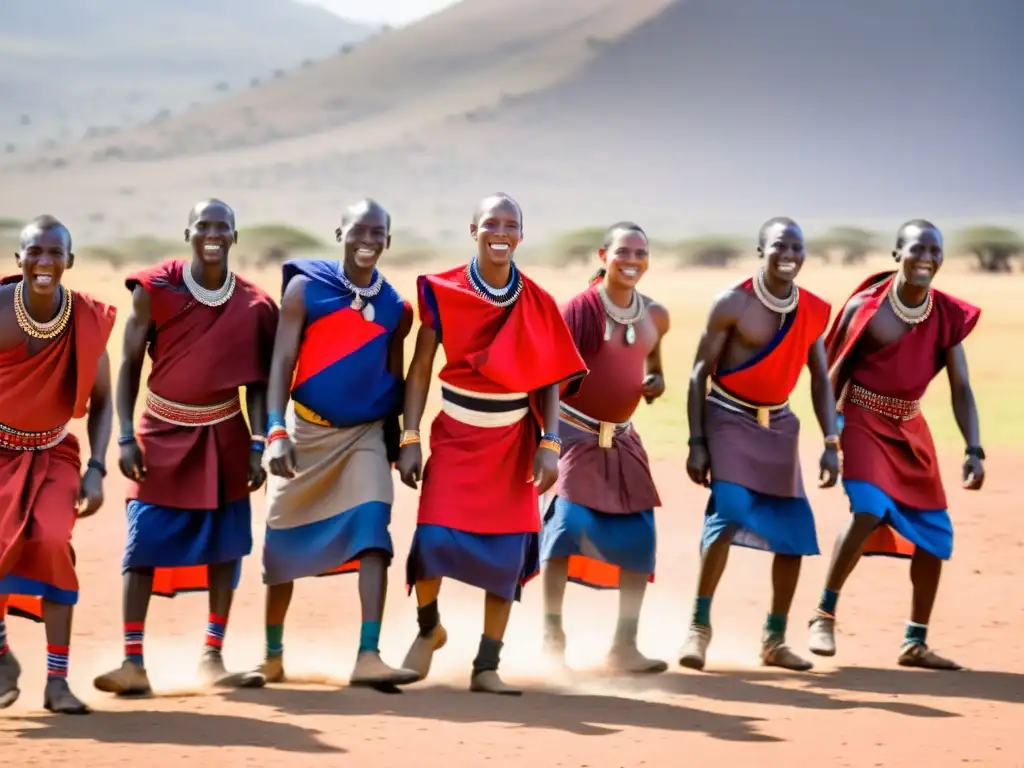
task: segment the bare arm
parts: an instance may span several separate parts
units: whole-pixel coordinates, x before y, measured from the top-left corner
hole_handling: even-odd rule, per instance
[[[946,351],[946,361],[954,414],[958,427],[968,447],[980,447],[980,441],[978,417],[976,404],[969,378],[966,355],[962,345],[958,344]]]
[[[268,412],[276,419],[283,419],[290,395],[290,388],[306,319],[305,292],[308,279],[299,275],[290,281],[282,298],[280,314],[276,330],[269,376],[263,405],[262,422],[253,421],[254,415],[250,409],[249,416],[255,434],[258,423],[260,435],[267,428]]]
[[[111,368],[108,354],[105,349],[98,362],[97,370],[90,396],[89,411],[87,421],[87,429],[91,458],[104,466],[112,431],[113,412]]]
[[[670,318],[667,309],[661,305],[652,302],[649,307],[649,311],[658,331],[658,339],[645,362],[645,375],[655,374],[663,376],[663,371],[661,353],[661,341],[670,329]]]
[[[405,381],[403,425],[406,430],[418,431],[419,429],[429,390],[434,362],[438,345],[437,333],[427,325],[421,325],[417,335],[414,354]]]
[[[837,435],[836,414],[836,404],[832,386],[828,371],[823,336],[819,338],[811,347],[808,356],[807,364],[811,377],[811,389],[812,401],[816,417],[825,438]]]
[[[727,344],[730,334],[737,324],[743,305],[744,298],[736,293],[730,292],[719,296],[712,308],[706,327],[699,342],[694,364],[689,380],[688,395],[688,418],[691,440],[705,437],[704,426],[708,380]]]
[[[126,321],[121,362],[117,383],[116,400],[117,413],[120,424],[120,434],[124,437],[134,436],[133,424],[135,408],[139,392],[141,375],[151,324],[151,307],[149,293],[140,285],[135,286],[132,296],[132,309]]]
[[[543,433],[558,436],[559,432],[559,384],[553,384],[538,391],[539,403],[542,415],[543,423]]]
[[[387,367],[392,376],[400,382],[404,381],[405,372],[404,357],[404,347],[405,341],[411,329],[412,321],[412,315],[411,310],[404,311],[398,328],[393,337],[390,347]]]

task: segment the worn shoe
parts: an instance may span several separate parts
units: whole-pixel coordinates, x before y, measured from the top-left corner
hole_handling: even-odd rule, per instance
[[[96,689],[108,693],[112,693],[119,696],[139,696],[151,693],[151,688],[146,670],[141,666],[131,661],[126,659],[119,668],[95,678],[93,684]]]
[[[706,653],[712,637],[712,630],[710,626],[693,624],[689,629],[687,638],[680,652],[679,664],[684,667],[696,670],[703,670],[706,660]]]

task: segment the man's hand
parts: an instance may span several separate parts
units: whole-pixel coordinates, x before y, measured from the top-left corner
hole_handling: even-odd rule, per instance
[[[403,484],[415,490],[421,478],[422,460],[421,445],[417,442],[406,444],[400,448],[396,466]]]
[[[78,517],[83,518],[88,517],[96,513],[101,507],[104,501],[103,490],[103,478],[101,472],[93,467],[88,467],[81,480],[79,496],[79,508]]]
[[[984,484],[985,473],[983,460],[975,456],[966,456],[963,465],[963,487],[968,490],[980,490]]]
[[[247,476],[248,482],[248,488],[250,492],[254,492],[260,488],[266,480],[266,473],[262,465],[262,452],[250,449],[249,464]]]
[[[559,454],[551,448],[542,445],[536,450],[533,469],[533,480],[539,496],[545,493],[553,487],[559,476],[558,462]]]
[[[663,395],[665,390],[664,376],[660,373],[651,373],[644,378],[642,394],[646,402],[650,405],[655,400]]]
[[[276,476],[286,478],[294,477],[297,473],[297,465],[294,446],[289,437],[282,437],[270,442],[266,449],[270,473]]]
[[[120,470],[125,477],[136,482],[144,482],[146,475],[146,470],[143,453],[137,440],[133,438],[127,442],[120,444],[118,465]]]
[[[819,464],[819,488],[830,488],[835,486],[839,477],[839,453],[837,447],[833,445],[827,445],[821,457]]]
[[[687,474],[693,483],[709,488],[710,483],[710,454],[704,441],[691,439],[689,446],[689,453],[686,466]]]

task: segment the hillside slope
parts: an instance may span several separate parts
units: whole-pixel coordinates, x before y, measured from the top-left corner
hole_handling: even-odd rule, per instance
[[[318,7],[285,0],[151,0],[142,3],[123,0],[5,0],[0,7],[0,142],[24,145],[43,140],[56,141],[80,138],[87,128],[102,129],[150,119],[160,111],[218,99],[231,90],[248,86],[252,78],[271,78],[276,70],[296,69],[303,61],[335,54],[342,45],[364,39],[372,30],[338,17]]]
[[[1024,148],[1017,137],[1024,122],[1024,101],[1018,73],[1024,71],[1024,51],[1015,38],[1024,23],[1024,4],[1017,0],[816,0],[631,0],[465,0],[452,8],[272,83],[152,125],[73,145],[46,156],[16,156],[4,171],[16,179],[17,197],[0,191],[0,212],[18,203],[61,204],[73,215],[124,230],[174,226],[193,197],[214,193],[230,198],[246,219],[286,219],[327,232],[342,203],[370,193],[390,207],[398,222],[428,235],[463,233],[474,199],[494,189],[507,190],[522,201],[531,235],[630,216],[664,232],[742,227],[754,230],[762,218],[784,212],[807,222],[841,219],[888,224],[908,218],[1024,217]]]

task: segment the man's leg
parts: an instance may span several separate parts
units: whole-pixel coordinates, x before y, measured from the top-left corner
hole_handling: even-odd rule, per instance
[[[474,660],[470,691],[483,692],[505,695],[521,695],[522,691],[509,686],[502,681],[497,671],[500,660],[500,653],[503,646],[503,639],[511,611],[512,601],[488,592],[485,598],[484,627],[477,656]]]
[[[944,670],[956,670],[961,669],[960,665],[933,652],[927,645],[927,630],[936,596],[942,568],[942,561],[937,557],[917,547],[912,558],[910,573],[913,589],[911,618],[906,627],[905,637],[898,661],[899,665]]]
[[[223,662],[222,649],[234,593],[234,577],[240,561],[235,560],[224,563],[208,565],[209,597],[209,614],[203,654],[200,666],[200,676],[205,684],[232,687],[256,688],[265,685],[266,678],[258,672],[228,673]]]
[[[438,598],[441,587],[441,578],[417,580],[414,586],[417,602],[417,616],[419,631],[401,667],[416,672],[419,680],[425,679],[429,671],[434,653],[446,644],[447,634],[439,619]]]
[[[42,609],[47,641],[47,681],[44,694],[44,707],[51,712],[62,714],[88,714],[90,709],[72,693],[68,685],[67,678],[73,609],[70,605],[60,604],[44,600]]]
[[[712,636],[710,616],[711,602],[725,569],[734,531],[726,529],[705,550],[702,557],[695,604],[687,639],[680,653],[679,664],[685,667],[698,670],[703,669],[706,661],[706,652]]]
[[[808,646],[811,652],[821,656],[833,656],[836,651],[834,632],[837,602],[841,590],[863,553],[864,545],[871,534],[881,522],[878,517],[865,513],[857,513],[852,515],[846,526],[838,536],[826,578],[826,584],[815,615],[810,622],[811,632]]]
[[[20,692],[18,685],[21,669],[14,655],[10,650],[7,639],[6,618],[6,613],[9,595],[0,595],[0,710],[9,707],[18,699]]]
[[[544,563],[542,575],[544,610],[544,654],[558,663],[564,664],[566,641],[563,624],[563,614],[564,598],[568,579],[569,557],[552,557]]]
[[[785,634],[788,617],[799,578],[802,560],[800,556],[776,554],[773,561],[772,570],[773,593],[771,609],[765,624],[762,640],[762,660],[765,665],[776,666],[796,671],[806,671],[812,668],[812,664],[795,653],[785,643]]]
[[[387,692],[395,686],[414,682],[420,677],[416,671],[395,669],[384,663],[380,656],[379,641],[388,581],[388,568],[391,557],[390,552],[371,550],[361,554],[358,581],[362,618],[359,647],[356,664],[350,679],[350,685],[377,687]]]
[[[154,570],[150,568],[128,569],[123,575],[123,614],[124,660],[120,668],[95,678],[94,687],[102,691],[124,696],[148,694],[151,690],[144,662],[144,630],[153,586]]]
[[[278,683],[286,680],[283,664],[283,642],[284,626],[288,609],[294,592],[294,582],[289,581],[280,584],[268,585],[267,590],[265,610],[265,630],[266,644],[264,661],[257,671],[270,683]]]
[[[638,649],[637,644],[638,622],[650,574],[621,569],[619,591],[619,617],[609,658],[610,666],[622,672],[637,674],[649,674],[665,672],[669,666],[662,660],[646,658]]]

